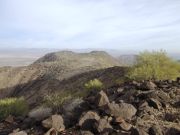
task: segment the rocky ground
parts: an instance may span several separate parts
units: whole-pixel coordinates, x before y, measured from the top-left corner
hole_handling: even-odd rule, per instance
[[[117,85],[101,91],[93,91],[89,92],[88,96],[83,99],[74,99],[66,103],[55,113],[50,108],[37,109],[30,112],[28,116],[24,117],[16,117],[10,116],[0,123],[0,135],[8,135],[6,134],[15,135],[56,135],[60,134],[69,135],[134,135],[180,135],[180,77],[175,81],[168,80],[166,81],[146,81],[138,82],[134,81],[125,83],[121,85]]]

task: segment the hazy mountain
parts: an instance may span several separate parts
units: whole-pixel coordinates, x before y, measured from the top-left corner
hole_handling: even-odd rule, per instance
[[[136,60],[138,55],[122,55],[117,58],[122,65],[127,66],[133,66],[131,65],[135,64]]]

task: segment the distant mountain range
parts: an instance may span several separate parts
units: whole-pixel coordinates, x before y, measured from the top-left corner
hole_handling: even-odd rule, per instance
[[[15,66],[13,67],[22,66],[26,66],[31,64],[38,59],[48,53],[53,52],[62,51],[64,50],[56,49],[21,49],[11,49],[7,48],[9,49],[0,49],[0,67],[5,66]],[[108,53],[119,60],[120,61],[122,65],[130,65],[132,64],[134,59],[138,53],[139,52],[131,51],[125,51],[109,49],[95,49],[95,50],[100,51],[104,51]],[[67,51],[71,51],[79,53],[87,53],[93,51],[94,51],[94,49],[64,49]],[[180,58],[180,53],[170,53],[169,55],[175,59],[175,60],[179,60]]]

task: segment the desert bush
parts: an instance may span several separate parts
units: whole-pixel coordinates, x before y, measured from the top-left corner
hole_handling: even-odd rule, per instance
[[[166,52],[161,50],[162,51],[157,51],[149,52],[147,51],[140,53],[137,59],[137,63],[131,68],[128,74],[128,76],[130,79],[143,80],[147,80],[151,79],[156,80],[175,79],[176,77],[180,76],[180,64],[176,62],[169,57],[167,56]]]
[[[10,115],[17,116],[23,116],[27,114],[28,112],[28,106],[27,102],[23,99],[25,98],[4,98],[6,99],[1,99],[0,102],[0,119],[6,118],[6,117]]]
[[[64,92],[59,92],[61,93],[56,93],[48,95],[47,94],[44,98],[44,105],[47,107],[49,107],[53,109],[53,111],[58,112],[59,112],[59,108],[60,110],[61,108],[64,103],[65,102],[72,99],[72,95],[70,93]]]
[[[101,90],[103,88],[103,84],[100,80],[96,79],[92,80],[88,81],[90,82],[85,83],[85,88],[88,90]]]

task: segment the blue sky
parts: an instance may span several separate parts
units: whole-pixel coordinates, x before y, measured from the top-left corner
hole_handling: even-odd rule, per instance
[[[92,48],[114,49],[125,50],[140,50],[151,49],[149,50],[164,49],[173,52],[180,53],[180,0],[0,0],[0,48],[5,48],[9,47],[14,48],[62,48],[60,49],[69,48],[73,49]]]

